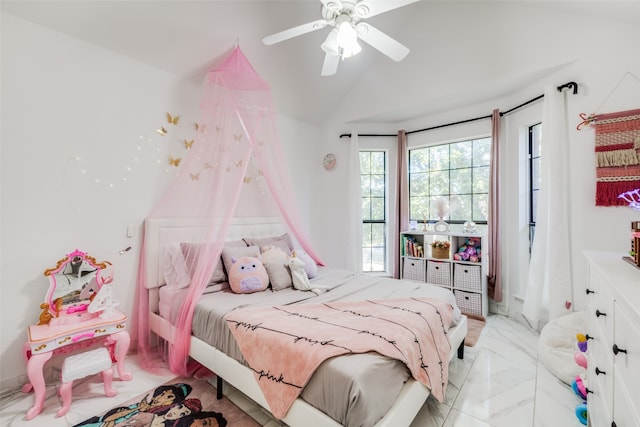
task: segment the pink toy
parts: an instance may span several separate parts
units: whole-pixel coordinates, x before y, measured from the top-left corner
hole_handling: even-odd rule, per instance
[[[581,352],[575,352],[574,355],[574,359],[577,364],[581,367],[586,369],[587,367],[587,358],[585,354]]]
[[[269,276],[261,260],[254,257],[243,257],[239,259],[232,258],[233,264],[228,274],[230,286],[234,293],[250,293],[264,291],[267,287],[269,283]]]

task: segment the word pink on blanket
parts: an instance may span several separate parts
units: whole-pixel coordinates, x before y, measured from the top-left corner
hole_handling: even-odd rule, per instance
[[[373,351],[405,363],[414,378],[427,387],[438,401],[443,402],[448,380],[448,364],[451,348],[447,333],[451,325],[453,309],[450,304],[442,300],[431,298],[400,299],[326,303],[238,310],[227,314],[226,320],[249,367],[253,370],[273,415],[278,418],[284,417],[291,406],[320,364],[328,358],[349,353],[364,353]]]

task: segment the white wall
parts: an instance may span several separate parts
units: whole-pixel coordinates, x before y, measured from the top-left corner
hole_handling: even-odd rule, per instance
[[[0,374],[1,388],[14,388],[23,380],[26,368],[21,351],[28,326],[37,322],[48,282],[42,272],[77,247],[100,260],[112,261],[115,273],[114,292],[122,310],[130,316],[133,304],[142,222],[177,170],[168,164],[168,156],[180,157],[187,154],[181,140],[192,135],[200,95],[199,88],[178,77],[109,51],[19,19],[5,13],[2,17],[2,119],[1,171],[2,177],[0,302],[1,306]],[[316,128],[281,116],[278,125],[290,169],[303,218],[309,218],[309,150],[315,143]],[[178,126],[168,125],[165,112],[182,115]],[[155,131],[162,125],[170,132],[164,137]],[[126,238],[127,226],[133,229],[133,238]],[[133,249],[120,256],[119,251],[129,246]]]
[[[580,85],[578,95],[567,95],[570,138],[569,142],[572,161],[570,172],[571,187],[572,254],[561,254],[571,263],[574,277],[574,308],[585,308],[584,288],[586,279],[586,265],[581,252],[590,249],[624,252],[628,250],[630,221],[638,219],[638,213],[626,207],[595,207],[594,129],[576,130],[580,113],[603,113],[640,107],[640,57],[635,54],[640,36],[640,27],[584,17],[552,16],[545,17],[536,10],[523,8],[520,15],[495,14],[481,22],[482,27],[506,30],[490,32],[488,40],[479,28],[476,37],[485,41],[487,48],[482,51],[482,43],[476,40],[474,53],[465,49],[466,31],[459,37],[457,31],[447,32],[451,45],[461,47],[450,54],[452,62],[459,65],[461,58],[473,57],[477,61],[482,61],[478,54],[491,52],[493,40],[500,40],[499,67],[491,67],[481,62],[466,62],[466,67],[491,68],[495,74],[481,75],[475,86],[493,85],[498,78],[506,79],[512,74],[528,77],[516,90],[487,102],[476,103],[399,123],[357,123],[363,111],[381,109],[387,100],[372,101],[373,94],[362,94],[357,87],[345,97],[345,101],[322,128],[320,137],[324,152],[336,152],[339,158],[348,154],[348,138],[338,139],[341,133],[349,132],[389,134],[403,128],[409,131],[491,114],[494,107],[504,111],[543,93],[546,86],[575,81]],[[501,176],[504,183],[501,216],[503,220],[503,269],[502,274],[505,297],[501,304],[492,304],[492,310],[519,318],[521,303],[513,295],[522,295],[528,267],[527,241],[528,233],[524,188],[526,182],[522,132],[524,126],[541,120],[542,103],[538,102],[503,118],[502,167]],[[317,182],[317,214],[313,219],[316,228],[323,231],[316,236],[329,264],[341,265],[346,256],[345,245],[339,243],[346,232],[344,223],[338,213],[346,198],[342,185],[346,178],[346,171],[338,167],[334,172],[322,174]],[[409,145],[435,141],[448,141],[490,132],[490,121],[450,127],[421,134],[408,135]],[[435,62],[427,58],[413,67],[443,67],[444,57]],[[531,24],[545,22],[543,34]],[[398,103],[392,94],[387,94],[388,104]],[[628,72],[633,73],[620,86],[616,87]],[[408,99],[407,104],[417,104],[420,100]],[[469,86],[469,81],[461,80],[461,86]],[[506,27],[499,24],[514,19]],[[359,103],[359,99],[366,99],[366,105]]]

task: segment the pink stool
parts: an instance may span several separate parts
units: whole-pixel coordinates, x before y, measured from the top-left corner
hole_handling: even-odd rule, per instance
[[[105,394],[109,397],[115,396],[117,392],[111,386],[113,376],[112,361],[109,353],[105,347],[89,351],[68,357],[63,361],[62,368],[62,384],[60,389],[60,393],[63,403],[61,408],[57,413],[58,417],[66,415],[70,408],[72,397],[72,389],[73,381],[94,374],[101,373],[104,385]]]

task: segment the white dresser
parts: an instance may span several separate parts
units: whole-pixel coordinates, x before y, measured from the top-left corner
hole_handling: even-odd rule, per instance
[[[587,409],[590,427],[640,427],[640,270],[622,259],[623,254],[619,253],[589,251],[584,253],[588,261],[588,282],[586,290],[588,297],[588,369],[587,373],[588,399]]]

